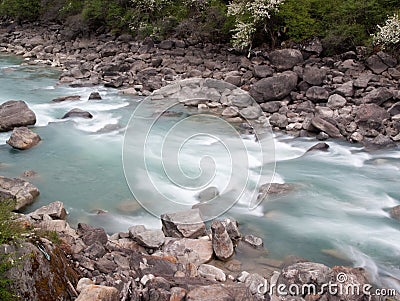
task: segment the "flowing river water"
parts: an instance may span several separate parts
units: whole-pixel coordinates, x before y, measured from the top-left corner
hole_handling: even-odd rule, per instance
[[[240,201],[224,215],[238,219],[243,233],[254,233],[263,238],[270,258],[281,259],[289,255],[295,255],[332,266],[344,264],[365,267],[375,284],[400,290],[400,223],[389,216],[388,209],[400,204],[400,149],[368,152],[360,146],[339,141],[328,141],[330,148],[329,152],[315,152],[304,155],[307,149],[317,142],[312,138],[294,138],[275,133],[275,150],[276,170],[274,182],[283,183],[294,183],[296,188],[291,193],[268,198],[257,209],[249,211],[246,204]],[[42,137],[42,142],[34,148],[24,151],[14,150],[5,143],[11,133],[0,133],[0,174],[9,177],[21,176],[25,170],[34,170],[36,175],[27,179],[39,188],[41,194],[34,204],[27,208],[27,212],[56,200],[63,201],[69,213],[69,221],[73,226],[80,221],[103,227],[110,233],[127,230],[130,225],[143,224],[149,227],[160,227],[160,221],[145,210],[136,202],[125,180],[122,159],[122,150],[125,128],[133,111],[141,101],[140,97],[120,95],[117,90],[100,87],[73,88],[57,84],[58,71],[50,68],[23,65],[20,59],[9,56],[0,56],[0,103],[9,100],[25,100],[38,117],[34,131]],[[198,168],[197,152],[211,148],[213,159],[224,166],[228,164],[225,153],[219,149],[212,150],[212,141],[197,139],[184,150],[181,168],[189,170]],[[243,136],[250,158],[249,168],[256,170],[261,163],[256,155],[256,142],[252,136]],[[93,113],[94,119],[60,119],[66,112],[76,107]],[[160,173],[157,185],[165,193],[176,191],[176,187]],[[67,95],[80,95],[82,100],[53,103],[51,99]],[[179,194],[185,202],[196,204],[195,191]],[[92,91],[100,91],[103,100],[87,100]],[[139,176],[135,188],[143,190],[146,184]],[[218,173],[223,180],[229,168],[219,168]],[[250,172],[249,180],[257,184],[257,174]],[[150,167],[156,175],[158,170],[156,164]],[[162,120],[159,125],[159,131],[164,130]],[[198,122],[193,121],[192,127],[199,127]],[[215,183],[218,188],[218,176]]]

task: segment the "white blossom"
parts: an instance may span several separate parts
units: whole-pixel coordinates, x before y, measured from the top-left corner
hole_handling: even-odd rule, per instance
[[[397,13],[396,13],[392,16],[388,17],[388,18],[383,26],[378,25],[378,31],[377,33],[372,35],[374,44],[382,46],[384,48],[389,46],[393,46],[399,43],[400,41],[400,21],[399,17]]]

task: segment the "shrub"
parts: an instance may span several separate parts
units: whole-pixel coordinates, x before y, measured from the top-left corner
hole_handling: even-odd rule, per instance
[[[27,20],[31,21],[36,20],[39,18],[41,10],[41,0],[2,0],[0,6],[0,14],[3,15],[14,18],[17,20]]]
[[[397,47],[400,43],[400,22],[399,15],[396,13],[386,19],[385,25],[382,26],[378,25],[378,32],[372,35],[374,44],[380,46],[384,49],[387,48],[392,49]]]

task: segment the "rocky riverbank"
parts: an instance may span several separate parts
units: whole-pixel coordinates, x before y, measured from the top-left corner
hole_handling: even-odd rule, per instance
[[[324,285],[330,283],[334,285],[355,285],[361,288],[369,283],[365,271],[361,269],[339,266],[331,268],[322,264],[310,262],[299,258],[290,258],[282,262],[266,258],[262,239],[250,234],[244,235],[240,232],[238,223],[234,219],[214,220],[209,230],[201,220],[200,211],[196,209],[183,212],[165,214],[162,218],[162,229],[147,229],[141,225],[134,225],[125,232],[109,235],[101,228],[94,228],[86,224],[79,224],[77,229],[72,229],[66,220],[67,214],[61,202],[55,202],[18,218],[28,227],[42,231],[41,233],[57,233],[57,239],[53,242],[43,236],[27,235],[27,242],[20,246],[2,246],[3,253],[17,254],[19,262],[9,271],[9,275],[18,294],[26,300],[83,300],[87,301],[112,300],[202,300],[286,300],[288,295],[297,300],[367,300],[369,294],[365,291],[358,295],[353,295],[340,291],[334,294],[330,293]],[[247,251],[248,259],[254,260],[258,267],[248,270],[236,257],[236,253]],[[181,222],[189,220],[197,222],[189,225]],[[294,290],[288,291],[289,287],[300,289],[297,294]],[[309,287],[310,291],[300,291],[305,286]]]
[[[2,28],[0,39],[0,51],[23,56],[29,64],[46,64],[63,69],[59,82],[75,86],[95,86],[100,84],[120,89],[122,93],[144,95],[180,79],[189,78],[211,78],[225,81],[249,92],[260,105],[261,110],[245,115],[240,111],[247,108],[244,103],[238,105],[215,97],[206,102],[195,104],[200,110],[220,108],[231,121],[242,122],[243,118],[256,120],[262,123],[267,118],[273,128],[297,136],[315,136],[319,139],[338,138],[361,143],[369,147],[394,147],[400,139],[400,92],[398,82],[400,78],[400,66],[397,60],[384,52],[368,55],[363,47],[335,57],[321,57],[322,47],[317,39],[299,49],[285,49],[268,52],[261,50],[253,53],[250,58],[236,53],[224,45],[201,44],[194,40],[167,40],[156,43],[149,38],[139,42],[128,35],[117,36],[106,34],[91,38],[72,37],[71,29],[56,24],[43,27],[13,24]]]

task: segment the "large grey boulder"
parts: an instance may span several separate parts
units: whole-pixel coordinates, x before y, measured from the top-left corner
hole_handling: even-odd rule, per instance
[[[12,133],[10,137],[7,141],[7,145],[8,144],[15,149],[24,150],[31,148],[40,142],[41,140],[40,136],[32,131],[26,127],[17,127],[15,128],[14,128]]]
[[[65,220],[67,215],[64,205],[61,201],[56,201],[41,207],[36,210],[29,215],[32,216],[42,216],[47,215],[51,217],[53,219]]]
[[[147,248],[151,248],[155,249],[160,247],[164,244],[165,240],[165,238],[164,234],[161,230],[155,229],[147,229],[145,228],[141,231],[136,231],[133,236],[133,239],[139,243],[141,245]],[[132,234],[131,228],[130,230],[130,234]]]
[[[400,221],[400,205],[398,205],[390,209],[390,213],[389,211],[391,217],[399,221]]]
[[[15,210],[19,210],[23,208],[28,205],[32,204],[37,196],[39,195],[39,191],[37,187],[30,183],[21,179],[17,178],[7,178],[0,175],[0,200],[11,199],[16,200]]]
[[[355,120],[359,126],[368,129],[373,128],[371,129],[379,130],[382,126],[383,121],[388,118],[390,118],[390,114],[385,109],[381,107],[376,104],[361,104],[357,109],[356,114],[356,118]]]
[[[165,214],[161,215],[162,225],[162,229],[165,235],[170,237],[174,237],[181,238],[179,237],[192,238],[196,238],[204,235],[206,228],[204,223],[201,217],[199,209],[190,209],[190,210],[172,213]]]
[[[288,70],[294,67],[295,65],[303,63],[303,58],[302,54],[299,50],[295,49],[282,49],[280,50],[276,50],[269,53],[268,57],[270,61],[279,71]]]
[[[264,102],[274,100],[278,100],[282,99],[287,96],[296,88],[298,77],[296,73],[292,71],[285,71],[285,72],[277,74],[271,77],[261,79],[252,86],[249,92],[252,97],[258,102]]]
[[[36,124],[36,116],[34,112],[30,109],[24,101],[20,100],[16,101],[17,100],[12,100],[4,103],[0,105],[0,132],[10,131],[16,127],[27,126]]]
[[[392,98],[393,96],[393,94],[388,88],[384,87],[380,87],[378,88],[373,90],[368,93],[364,98],[364,102],[367,103],[374,103],[378,105],[381,105]]]
[[[306,66],[304,69],[303,77],[304,78],[302,79],[311,85],[317,86],[321,85],[326,77],[327,73],[327,69],[320,68],[313,66]]]

